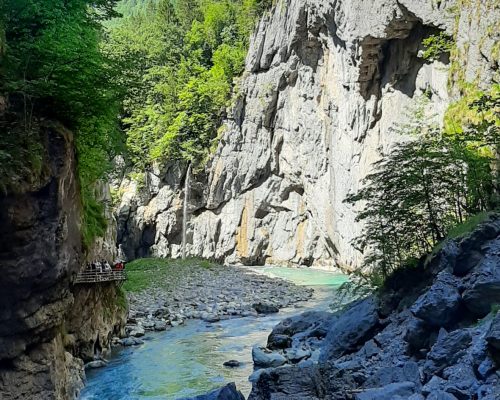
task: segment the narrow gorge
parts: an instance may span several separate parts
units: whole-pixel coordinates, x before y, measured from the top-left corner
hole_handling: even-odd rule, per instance
[[[500,245],[498,155],[500,132],[500,1],[490,0],[4,0],[0,8],[0,400],[148,399],[248,400],[402,400],[500,400]]]

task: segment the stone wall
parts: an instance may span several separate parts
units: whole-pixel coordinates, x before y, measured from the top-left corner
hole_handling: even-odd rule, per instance
[[[445,31],[451,35],[456,29],[459,47],[468,49],[462,64],[466,78],[487,85],[494,79],[498,66],[491,55],[492,37],[464,42],[469,38],[485,37],[490,24],[476,21],[477,12],[492,14],[490,2],[470,2],[470,9],[462,5],[458,25],[455,18],[457,2],[425,0],[382,1],[378,0],[280,0],[274,9],[263,17],[256,28],[247,58],[245,71],[235,90],[234,103],[215,154],[202,176],[197,177],[190,206],[189,254],[233,263],[256,264],[269,263],[335,266],[350,270],[358,265],[361,256],[351,245],[351,240],[360,233],[361,225],[355,222],[356,210],[342,202],[347,195],[357,190],[373,163],[397,141],[403,139],[390,128],[403,123],[415,109],[419,98],[427,97],[426,114],[440,119],[451,100],[447,86],[449,61],[446,56],[433,62],[425,62],[419,55],[422,39],[430,34]],[[121,183],[122,201],[118,208],[119,238],[129,258],[151,255],[179,256],[183,190],[186,167],[168,166],[149,173],[141,188],[128,180]]]

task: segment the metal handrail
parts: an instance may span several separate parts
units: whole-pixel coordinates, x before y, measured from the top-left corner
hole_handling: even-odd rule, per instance
[[[75,283],[95,283],[113,281],[123,281],[127,279],[125,271],[123,270],[99,271],[95,270],[89,271],[91,270],[87,270],[79,273],[76,278]]]

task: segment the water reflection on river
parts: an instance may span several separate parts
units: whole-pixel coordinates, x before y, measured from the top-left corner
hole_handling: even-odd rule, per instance
[[[103,369],[87,371],[87,385],[82,394],[81,399],[88,400],[176,399],[203,393],[233,380],[244,394],[248,396],[251,386],[247,378],[253,371],[251,349],[254,344],[265,345],[269,333],[280,320],[303,311],[313,309],[326,309],[336,287],[347,280],[345,276],[312,269],[296,269],[280,267],[257,267],[261,272],[315,288],[315,295],[311,301],[299,304],[301,308],[290,308],[282,310],[277,314],[261,317],[251,317],[232,319],[212,324],[208,324],[202,321],[192,321],[163,333],[151,333],[145,337],[145,344],[135,348],[115,349],[109,359],[109,365]],[[242,367],[233,369],[221,365],[232,358],[244,363]]]

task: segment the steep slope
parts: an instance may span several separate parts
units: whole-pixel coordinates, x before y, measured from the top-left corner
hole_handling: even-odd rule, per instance
[[[41,136],[46,145],[47,159],[46,172],[39,181],[22,193],[0,198],[0,262],[1,268],[0,291],[0,319],[1,323],[0,338],[0,398],[34,398],[38,392],[42,398],[60,398],[68,396],[70,374],[65,369],[65,365],[72,365],[70,353],[66,354],[58,330],[64,319],[64,315],[72,300],[69,288],[72,277],[78,270],[81,259],[80,236],[78,229],[80,211],[77,201],[78,191],[74,175],[75,161],[73,153],[72,135],[60,126],[45,123],[41,128]],[[53,378],[58,375],[57,383]]]
[[[479,226],[469,235],[444,244],[441,250],[415,268],[399,273],[378,296],[371,296],[353,303],[339,313],[311,312],[286,319],[274,328],[268,339],[267,347],[288,357],[287,365],[276,368],[259,369],[253,376],[253,387],[249,399],[254,400],[282,399],[377,400],[392,399],[430,400],[441,399],[471,399],[494,400],[500,398],[500,313],[495,305],[500,301],[500,272],[499,263],[500,219],[496,216]],[[296,354],[302,354],[298,360]]]
[[[98,286],[74,285],[77,272],[85,266],[86,257],[111,257],[103,246],[106,242],[98,244],[86,254],[83,249],[80,229],[81,198],[76,176],[73,134],[58,123],[35,118],[33,124],[37,131],[43,154],[40,174],[33,173],[31,182],[21,182],[17,192],[0,196],[0,399],[73,399],[82,386],[84,361],[91,361],[95,354],[108,347],[112,335],[117,334],[124,325],[126,312],[116,301],[118,288],[113,284],[102,284]],[[14,127],[18,114],[0,111],[0,134],[18,134]],[[7,104],[7,98],[0,97]],[[111,243],[116,239],[112,234]],[[12,124],[4,124],[8,119]]]
[[[414,112],[421,98],[427,98],[426,116],[440,118],[451,100],[448,89],[448,57],[444,55],[438,60],[429,63],[418,56],[423,38],[440,31],[455,32],[461,56],[459,72],[454,68],[454,78],[487,85],[497,78],[498,63],[492,50],[496,38],[489,36],[498,18],[498,8],[494,2],[437,1],[432,0],[404,1],[281,0],[258,24],[246,61],[246,70],[235,90],[235,103],[224,127],[217,150],[205,173],[196,177],[190,200],[189,252],[194,255],[247,264],[278,263],[337,265],[347,269],[356,267],[361,256],[349,243],[359,233],[360,225],[355,223],[356,210],[343,203],[347,194],[357,190],[373,162],[396,141],[401,139],[391,128],[406,121],[408,113]],[[183,184],[187,168],[170,165],[149,173],[143,188],[127,180],[121,184],[122,201],[118,209],[120,242],[130,258],[151,254],[162,256],[178,256],[181,240]]]

